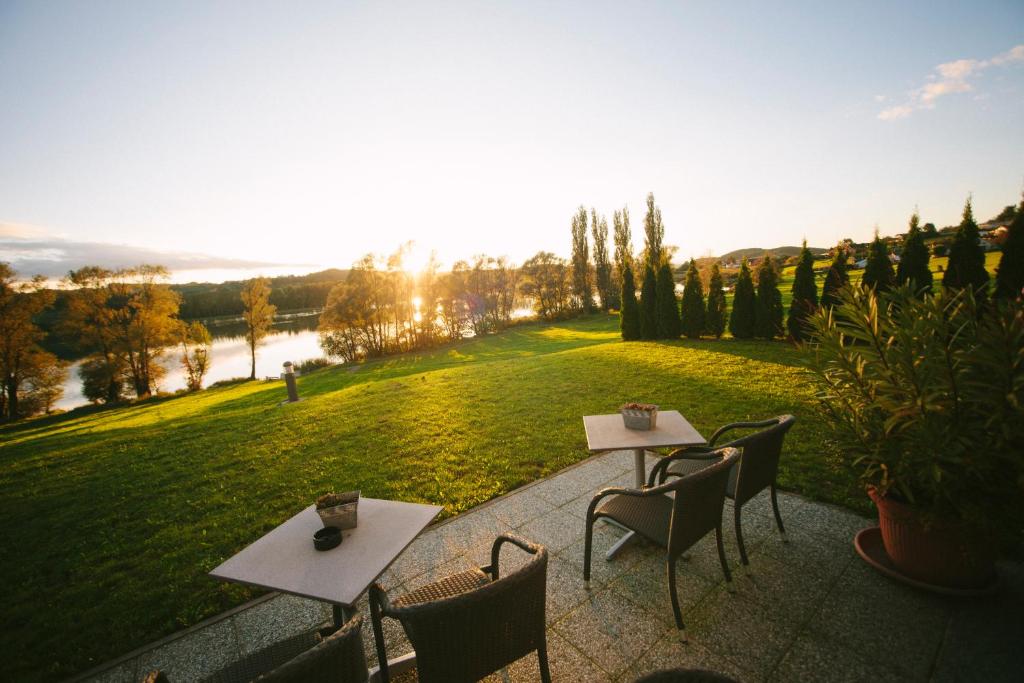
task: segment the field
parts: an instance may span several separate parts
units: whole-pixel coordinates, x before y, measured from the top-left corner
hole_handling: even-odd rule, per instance
[[[784,488],[865,510],[866,499],[826,453],[802,353],[783,343],[722,341],[620,342],[616,317],[601,315],[561,324],[518,326],[498,335],[434,351],[312,373],[298,381],[304,402],[279,407],[285,391],[281,383],[245,383],[123,408],[41,419],[0,430],[0,531],[7,558],[3,564],[5,640],[1,679],[53,680],[83,670],[253,597],[254,590],[215,582],[206,575],[209,570],[328,490],[359,488],[368,496],[441,503],[449,516],[587,457],[581,415],[614,411],[626,400],[645,400],[681,410],[704,435],[728,421],[792,412],[800,419],[789,439],[780,479]]]

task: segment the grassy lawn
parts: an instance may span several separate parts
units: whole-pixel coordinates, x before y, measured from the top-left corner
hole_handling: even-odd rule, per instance
[[[285,391],[281,383],[245,383],[123,408],[42,419],[0,430],[0,532],[7,557],[3,563],[5,642],[0,680],[53,680],[76,673],[254,597],[256,590],[216,582],[205,574],[213,567],[329,490],[359,488],[368,496],[444,504],[446,514],[455,514],[587,457],[581,415],[612,412],[626,400],[645,400],[682,411],[705,436],[725,422],[791,412],[800,419],[788,440],[780,477],[783,488],[865,510],[867,500],[823,448],[822,427],[812,413],[812,391],[800,352],[783,343],[721,341],[621,343],[615,316],[598,316],[566,323],[521,325],[497,336],[358,366],[330,368],[299,379],[302,403],[279,407]]]

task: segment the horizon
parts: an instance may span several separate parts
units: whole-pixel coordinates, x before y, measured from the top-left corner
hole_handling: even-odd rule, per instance
[[[0,10],[0,86],[20,104],[0,113],[0,258],[44,267],[74,258],[172,260],[171,271],[254,273],[347,268],[366,253],[388,254],[412,240],[420,262],[434,249],[443,267],[481,253],[521,263],[539,250],[569,254],[571,217],[581,203],[605,216],[628,204],[635,248],[641,245],[645,195],[652,191],[665,219],[665,244],[679,247],[678,261],[745,248],[808,244],[826,248],[847,237],[866,242],[877,227],[886,235],[902,232],[916,207],[925,223],[954,225],[969,194],[980,222],[1020,198],[1024,62],[1024,6],[991,1],[983,9],[944,5],[762,8],[711,5],[614,7],[450,4],[429,6],[310,5],[302,14],[267,5],[107,5],[6,3]]]

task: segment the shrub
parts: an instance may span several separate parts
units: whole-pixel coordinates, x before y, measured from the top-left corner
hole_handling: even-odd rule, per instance
[[[741,267],[736,283],[732,311],[730,316],[729,327],[731,335],[738,339],[749,339],[754,337],[755,323],[756,297],[751,273],[747,259],[745,257],[741,263]]]
[[[864,287],[872,288],[879,292],[888,291],[895,283],[895,273],[890,258],[888,248],[881,239],[876,228],[874,239],[869,246],[866,267],[861,281]]]
[[[674,339],[679,337],[680,331],[679,304],[675,294],[675,283],[670,265],[666,262],[659,267],[656,284],[657,290],[657,329],[659,338],[668,339]]]
[[[645,274],[641,292],[640,311],[640,324],[641,338],[647,340],[656,339],[658,335],[657,320],[657,286],[655,272],[649,264],[645,270]]]
[[[931,292],[933,279],[929,265],[930,255],[924,241],[924,234],[918,226],[919,219],[916,211],[911,217],[908,231],[904,237],[900,261],[896,271],[896,284],[901,286],[913,282],[914,289],[921,294]]]
[[[705,317],[705,329],[706,333],[719,339],[724,332],[726,323],[726,302],[721,272],[718,262],[712,265],[707,300],[707,309]]]
[[[996,296],[1000,298],[1015,299],[1021,297],[1024,290],[1024,201],[1021,202],[1021,209],[1017,211],[1013,222],[1008,228],[1002,247],[1003,252],[997,268],[996,279]]]
[[[792,289],[792,300],[787,320],[787,325],[790,336],[797,341],[801,341],[807,337],[807,318],[816,310],[818,303],[817,287],[813,267],[813,256],[808,248],[805,240],[799,257]]]
[[[636,296],[636,290],[632,268],[628,262],[623,266],[622,275],[622,282],[620,324],[623,340],[629,341],[641,339],[640,312]]]
[[[971,199],[969,197],[964,208],[962,221],[955,234],[949,250],[949,259],[943,278],[943,285],[948,288],[959,289],[970,286],[975,292],[975,296],[985,296],[989,278],[985,265],[985,256],[979,241],[980,239],[978,227],[973,218]]]
[[[699,338],[704,331],[705,323],[705,308],[703,288],[698,268],[695,260],[691,259],[685,281],[682,305],[682,331],[687,337],[692,339]]]
[[[847,259],[847,254],[844,249],[838,248],[826,275],[820,302],[822,307],[831,307],[839,303],[838,292],[849,283]]]
[[[757,337],[770,340],[782,334],[783,312],[781,293],[778,288],[778,275],[772,255],[766,255],[762,261],[758,270],[758,279],[755,312],[755,327],[754,332]]]

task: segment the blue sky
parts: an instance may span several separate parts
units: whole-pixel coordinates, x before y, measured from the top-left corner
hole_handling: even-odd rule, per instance
[[[522,260],[542,249],[568,255],[570,215],[580,203],[606,214],[628,203],[638,247],[645,194],[653,190],[664,215],[667,241],[685,256],[800,243],[827,246],[846,236],[867,240],[877,223],[884,234],[902,231],[916,204],[927,222],[955,223],[968,192],[983,219],[1020,197],[1024,171],[1024,46],[1024,3],[787,3],[783,8],[757,3],[157,3],[5,2],[0,10],[0,210],[0,259],[18,247],[13,235],[129,245],[151,250],[202,253],[257,264],[279,262],[346,266],[367,251],[387,253],[409,239],[447,262],[481,252]]]

